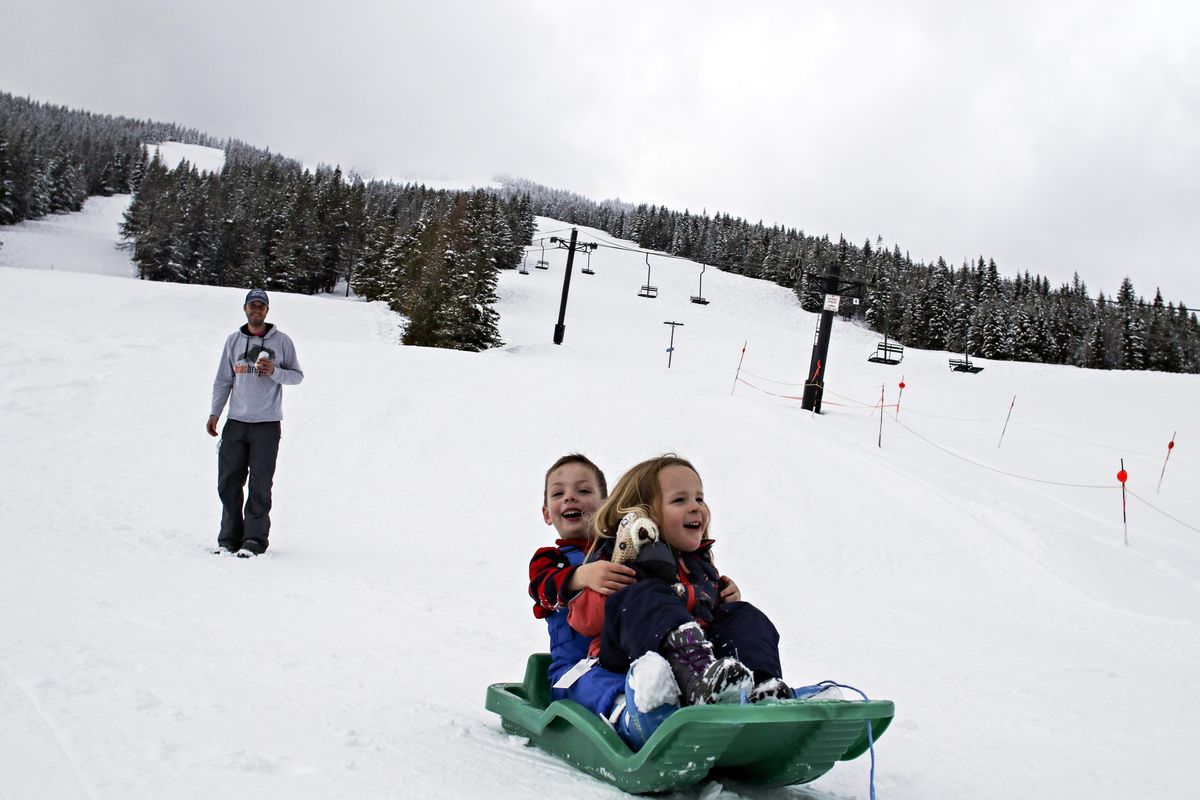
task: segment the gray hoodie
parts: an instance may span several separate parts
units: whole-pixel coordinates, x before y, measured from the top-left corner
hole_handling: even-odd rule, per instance
[[[227,401],[229,401],[229,419],[250,423],[282,420],[282,384],[297,385],[304,379],[292,340],[273,325],[268,323],[266,333],[261,337],[251,333],[246,324],[227,338],[213,384],[211,415],[219,417]],[[274,363],[274,372],[269,376],[261,375],[255,363],[264,352]]]

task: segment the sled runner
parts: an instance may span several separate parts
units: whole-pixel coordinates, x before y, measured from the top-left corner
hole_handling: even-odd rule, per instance
[[[627,792],[640,793],[682,789],[710,777],[725,777],[755,785],[773,787],[812,781],[829,771],[837,761],[854,759],[869,749],[867,721],[872,722],[872,735],[877,741],[893,719],[894,707],[892,701],[788,701],[757,705],[714,705],[685,707],[670,715],[639,752],[633,752],[601,718],[569,699],[549,703],[548,654],[533,654],[528,659],[524,683],[494,683],[487,691],[486,708],[500,715],[505,731],[529,738],[534,745]]]

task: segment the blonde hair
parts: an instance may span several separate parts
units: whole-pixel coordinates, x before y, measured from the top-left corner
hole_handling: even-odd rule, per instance
[[[673,466],[683,466],[699,474],[690,462],[671,452],[642,462],[629,469],[618,481],[610,494],[593,516],[593,551],[600,539],[614,537],[621,518],[627,513],[634,512],[652,519],[657,525],[662,523],[658,518],[662,500],[659,475],[663,469]],[[709,539],[707,526],[703,533],[703,539]]]

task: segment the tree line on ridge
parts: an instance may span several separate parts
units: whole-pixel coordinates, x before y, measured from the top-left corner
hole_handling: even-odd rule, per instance
[[[1097,368],[1200,373],[1200,321],[1183,303],[1165,302],[1160,291],[1147,303],[1127,276],[1114,296],[1091,295],[1080,275],[1055,288],[1041,275],[1003,276],[993,260],[980,257],[953,267],[941,259],[925,264],[878,240],[860,245],[720,213],[677,212],[663,206],[594,200],[520,179],[505,179],[500,190],[449,191],[343,175],[338,167],[307,168],[295,161],[235,140],[224,141],[175,125],[71,110],[0,92],[0,225],[79,210],[87,196],[134,193],[121,230],[142,278],[213,285],[250,286],[312,294],[347,285],[367,299],[383,301],[406,318],[402,340],[407,344],[477,350],[501,345],[495,306],[498,270],[517,268],[534,234],[534,214],[603,230],[620,239],[792,289],[806,311],[821,310],[821,277],[837,264],[843,278],[863,283],[863,303],[848,307],[847,315],[907,346],[963,352],[986,358],[1065,364]],[[225,149],[221,172],[203,172],[185,161],[169,169],[147,145],[167,140]]]
[[[524,179],[504,178],[501,191],[508,196],[529,196],[535,214],[602,230],[615,237],[741,275],[770,281],[793,290],[806,311],[821,311],[823,276],[837,264],[842,278],[862,282],[862,303],[848,306],[847,315],[903,344],[919,348],[963,352],[986,358],[1074,365],[1093,368],[1200,373],[1200,321],[1184,303],[1165,302],[1160,290],[1149,303],[1136,294],[1131,278],[1125,277],[1115,296],[1092,295],[1076,271],[1071,282],[1053,288],[1048,278],[1026,272],[1012,277],[1002,275],[993,259],[968,260],[953,268],[941,258],[932,263],[915,262],[895,244],[889,250],[880,239],[858,245],[777,225],[768,226],[725,214],[678,212],[665,207],[612,200],[597,202],[572,192],[549,188]]]

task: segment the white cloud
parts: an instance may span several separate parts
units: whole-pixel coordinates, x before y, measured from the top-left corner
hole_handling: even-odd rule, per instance
[[[1094,290],[1113,291],[1126,273],[1144,295],[1162,284],[1169,297],[1200,303],[1200,283],[1185,261],[1197,212],[1200,10],[1187,2],[1021,2],[992,6],[951,2],[853,4],[670,2],[322,2],[303,4],[220,0],[198,7],[49,0],[5,10],[0,55],[6,90],[86,109],[176,121],[219,136],[235,136],[312,163],[323,161],[382,175],[481,182],[502,171],[585,194],[729,213],[860,241],[880,235],[922,259],[991,256],[1009,273],[1027,269],[1061,281],[1078,269]]]

